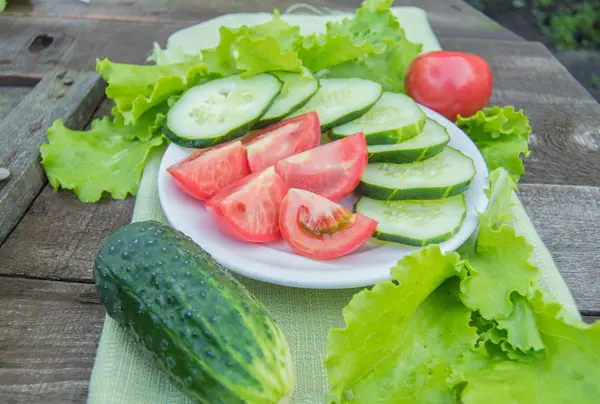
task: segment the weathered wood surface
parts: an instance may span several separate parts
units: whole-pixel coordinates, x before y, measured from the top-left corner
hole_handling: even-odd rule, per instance
[[[527,185],[523,184],[519,186],[521,200],[532,222],[549,251],[574,298],[578,307],[583,314],[599,316],[600,312],[600,255],[598,247],[600,243],[600,188],[596,187],[545,185]]]
[[[591,96],[552,55],[542,44],[528,42],[500,41],[487,41],[466,39],[440,38],[442,48],[456,49],[479,54],[489,62],[494,74],[494,91],[490,104],[513,105],[524,110],[531,120],[533,131],[530,147],[532,152],[525,164],[525,173],[521,181],[525,183],[539,183],[600,186],[600,106]]]
[[[0,246],[0,274],[42,279],[56,279],[74,281],[92,282],[91,271],[94,258],[104,238],[121,226],[130,222],[134,198],[128,198],[124,201],[115,201],[104,198],[97,204],[81,204],[72,192],[63,192],[55,193],[48,184],[40,194],[21,221],[4,244]]]
[[[0,277],[0,400],[3,404],[20,403],[84,403],[96,349],[104,318],[104,310],[97,298],[94,286],[74,283],[29,280]]]
[[[26,86],[4,86],[0,85],[0,123],[5,117],[22,99],[26,95],[31,91],[31,88]]]
[[[97,299],[94,286],[73,283],[5,278],[0,277],[0,357],[0,400],[3,404],[22,403],[59,404],[84,402],[95,355],[96,346],[104,319],[104,310]],[[584,317],[584,321],[591,322],[598,319],[598,317]]]
[[[184,0],[180,1],[149,0],[141,2],[126,0],[112,0],[86,3],[55,0],[32,0],[26,3],[17,2],[10,4],[5,13],[5,18],[18,17],[75,19],[153,23],[178,23],[188,25],[229,13],[246,12],[269,12],[276,8],[282,13],[298,2],[294,0],[254,0],[241,2],[237,0],[207,1]],[[399,0],[394,2],[394,6],[417,6],[427,11],[430,22],[437,35],[444,35],[494,39],[498,38],[513,39],[519,38],[516,34],[498,24],[460,0]],[[361,0],[317,0],[306,2],[321,10],[326,9],[351,12],[360,6]]]
[[[40,279],[59,279],[65,281],[78,280],[84,282],[93,282],[92,271],[93,260],[102,240],[119,227],[130,221],[133,204],[133,197],[121,202],[104,200],[97,204],[82,204],[70,193],[54,194],[50,188],[46,187],[29,210],[11,236],[0,248],[0,275],[17,276]],[[600,315],[600,285],[597,281],[600,267],[600,257],[598,253],[600,213],[600,189],[592,187],[537,185],[520,185],[522,201],[535,227],[554,258],[558,268],[570,289],[582,314]],[[35,259],[30,258],[35,250]]]
[[[64,69],[56,69],[45,76],[21,101],[0,124],[0,166],[10,170],[11,176],[0,184],[0,244],[4,240],[37,195],[47,180],[39,159],[39,148],[46,140],[46,132],[56,119],[61,118],[66,126],[73,129],[78,129],[85,126],[104,97],[104,83],[96,73],[80,73]]]
[[[495,75],[495,89],[491,103],[503,105],[514,105],[525,110],[530,117],[534,128],[532,143],[532,154],[526,164],[526,173],[521,181],[531,183],[549,183],[573,185],[600,185],[600,120],[600,107],[586,91],[550,53],[546,48],[539,44],[522,41],[490,40],[463,38],[439,37],[443,48],[463,50],[477,53],[489,61]],[[45,33],[62,39],[35,55],[28,52],[19,52],[8,45],[0,45],[0,59],[12,60],[1,68],[23,68],[34,74],[40,74],[58,63],[78,70],[94,70],[96,58],[109,58],[116,61],[142,63],[147,58],[154,40],[164,43],[169,34],[183,26],[175,24],[129,23],[119,21],[55,20],[31,21],[27,19],[15,19],[7,24],[8,35],[17,35],[19,47],[26,47],[37,33]],[[32,32],[32,26],[37,28]]]
[[[81,204],[70,192],[55,193],[47,186],[0,249],[0,403],[64,403],[84,401],[104,313],[96,298],[91,281],[91,263],[102,240],[116,228],[130,221],[134,198],[89,205]],[[479,53],[491,62],[497,80],[493,102],[524,106],[534,125],[533,151],[524,179],[528,182],[597,185],[599,168],[593,164],[594,151],[598,151],[597,134],[600,116],[580,87],[545,49],[536,44],[526,43],[458,0],[410,0],[395,3],[417,5],[429,11],[430,22],[444,47]],[[89,4],[63,0],[32,0],[28,2],[10,2],[7,12],[0,14],[0,72],[19,72],[38,76],[59,65],[75,69],[93,70],[96,57],[106,57],[123,62],[144,62],[154,41],[164,44],[169,34],[188,25],[226,12],[267,11],[277,6],[282,11],[296,1],[252,0],[243,3],[236,0],[201,2],[186,0],[173,2],[117,0],[93,1]],[[590,187],[522,185],[521,197],[540,235],[549,248],[583,313],[600,315],[597,279],[600,262],[596,246],[599,240],[599,189]],[[53,38],[52,43],[33,52],[28,48],[36,37],[45,34]],[[325,5],[341,10],[354,8],[360,1],[330,0]],[[15,97],[5,104],[0,91],[0,118],[3,105],[14,106]],[[53,282],[21,278],[61,279]],[[326,0],[318,0],[313,5],[322,6]],[[588,322],[598,317],[584,317]]]

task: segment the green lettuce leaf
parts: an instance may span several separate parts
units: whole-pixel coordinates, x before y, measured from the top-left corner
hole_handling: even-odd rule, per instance
[[[7,3],[7,1],[5,0],[0,0],[0,12],[4,11],[6,7]]]
[[[485,212],[479,212],[479,222],[478,227],[468,239],[457,250],[463,259],[470,259],[473,254],[475,254],[476,245],[480,227],[485,226],[496,229],[502,224],[510,222],[513,218],[511,210],[513,203],[513,195],[518,189],[516,185],[504,168],[498,168],[491,172],[488,178],[489,184],[485,191],[489,201]]]
[[[512,295],[513,309],[507,318],[490,322],[494,326],[486,332],[490,342],[499,346],[509,359],[526,362],[530,362],[536,358],[545,355],[545,346],[538,331],[533,311],[531,306],[527,299],[517,294]]]
[[[171,96],[180,94],[191,87],[222,76],[213,70],[210,74],[206,65],[196,60],[192,62],[169,65],[135,65],[115,63],[105,59],[97,60],[96,69],[108,83],[106,91],[107,98],[113,99],[124,124],[129,125],[136,124],[143,114],[162,104]]]
[[[246,77],[269,71],[286,71],[299,72],[302,66],[302,62],[294,48],[300,37],[299,32],[299,27],[291,25],[281,20],[277,11],[272,20],[266,23],[253,26],[244,26],[237,28],[220,27],[220,40],[216,47],[202,50],[202,61],[208,66],[208,70],[212,72],[218,72],[224,75],[236,74],[241,72]]]
[[[489,177],[490,187],[485,191],[489,201],[488,206],[484,214],[480,215],[480,225],[495,228],[501,224],[510,222],[514,218],[511,212],[511,208],[514,204],[513,199],[515,192],[518,192],[518,187],[510,176],[507,170],[501,167],[496,169],[490,173]]]
[[[407,39],[404,31],[400,26],[396,17],[389,11],[390,1],[366,1],[353,18],[347,18],[339,22],[328,23],[326,32],[319,37],[311,38],[303,43],[304,52],[299,51],[304,62],[304,54],[308,53],[313,54],[309,68],[327,69],[319,74],[322,76],[339,78],[356,77],[372,80],[381,83],[385,90],[400,92],[404,91],[404,73],[409,64],[422,51],[422,45],[413,43]],[[341,46],[340,51],[335,52],[331,47],[335,44],[334,39]]]
[[[326,365],[335,400],[340,402],[367,403],[440,402],[449,401],[453,394],[446,381],[451,375],[450,365],[477,340],[476,329],[469,327],[470,312],[460,301],[458,294],[458,279],[445,280],[461,275],[457,253],[442,254],[438,245],[433,245],[403,258],[390,272],[396,284],[390,281],[379,282],[370,290],[365,290],[355,295],[343,312],[346,328],[331,330],[328,337]]]
[[[456,124],[463,129],[468,136],[472,139],[481,152],[490,171],[503,166],[508,172],[516,183],[524,172],[521,156],[527,157],[529,153],[528,143],[531,130],[528,119],[521,110],[516,112],[514,107],[508,106],[501,108],[497,106],[490,108],[486,108],[472,116],[465,118],[458,116]]]
[[[125,119],[116,106],[110,111],[113,116],[113,126],[122,129],[121,132],[125,136],[132,136],[132,139],[138,139],[142,141],[146,141],[155,136],[162,134],[163,122],[169,107],[168,102],[164,102],[155,107],[150,109],[139,118],[134,126],[128,125],[125,123]]]
[[[278,39],[272,36],[257,39],[253,39],[248,35],[244,35],[236,41],[235,47],[238,52],[236,63],[237,68],[243,72],[242,77],[248,77],[258,74],[271,71],[279,71],[300,72],[302,66],[302,62],[298,57],[297,52],[289,50],[283,50],[280,46]]]
[[[511,300],[511,293],[516,292],[522,295],[527,295],[529,288],[539,275],[539,269],[529,262],[533,249],[524,237],[518,236],[513,228],[507,225],[502,225],[497,231],[487,226],[481,226],[478,237],[475,252],[465,264],[469,271],[469,275],[461,282],[461,297],[465,305],[474,311],[478,310],[485,319],[502,319],[509,316],[513,308]]]
[[[117,127],[107,117],[93,122],[89,131],[75,131],[66,129],[59,118],[47,132],[49,143],[41,146],[42,165],[54,190],[60,188],[73,190],[82,202],[97,202],[105,191],[115,199],[124,199],[129,194],[136,195],[144,164],[151,150],[163,144],[163,137],[157,137],[144,141],[137,139],[136,131],[149,131],[146,127],[133,126]]]
[[[546,404],[579,403],[597,403],[600,396],[600,384],[597,377],[600,366],[600,321],[590,326],[566,312],[559,304],[546,302],[541,291],[536,291],[529,299],[538,331],[545,346],[547,354],[539,357],[528,363],[482,357],[470,357],[463,370],[467,382],[460,396],[462,404],[479,403],[502,404],[511,402],[520,403],[542,403]]]
[[[367,41],[363,41],[356,43],[350,33],[341,34],[337,33],[328,33],[326,34],[313,34],[304,38],[303,39],[297,50],[299,56],[304,66],[315,72],[353,60],[366,54],[374,53],[376,49],[373,44]],[[323,72],[320,76],[326,76],[328,72]]]

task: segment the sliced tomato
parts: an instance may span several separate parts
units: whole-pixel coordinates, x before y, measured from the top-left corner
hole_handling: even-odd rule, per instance
[[[174,165],[170,166],[167,170],[181,189],[191,196],[201,200],[207,200],[223,189],[249,174],[250,170],[245,152],[241,142],[238,141],[207,149],[203,149]]]
[[[276,164],[276,171],[290,188],[295,188],[309,191],[333,200],[338,200],[348,195],[356,188],[367,165],[368,157],[367,144],[363,133],[359,132],[346,138],[329,143],[280,161]]]
[[[275,164],[279,161],[292,155],[312,149],[318,146],[320,141],[320,122],[316,112],[311,112],[290,119],[279,122],[264,129],[253,133],[242,141],[247,153],[249,165],[252,172],[257,172]]]
[[[278,222],[280,205],[288,190],[287,186],[275,172],[273,166],[262,171],[251,174],[228,187],[217,194],[206,203],[206,207],[216,221],[218,225],[224,232],[237,239],[249,242],[268,242],[281,238]]]
[[[325,260],[342,256],[355,250],[367,241],[373,234],[377,225],[376,221],[359,213],[353,213],[342,206],[323,197],[307,191],[295,189],[290,189],[282,203],[280,211],[279,223],[283,238],[295,253],[314,259]]]

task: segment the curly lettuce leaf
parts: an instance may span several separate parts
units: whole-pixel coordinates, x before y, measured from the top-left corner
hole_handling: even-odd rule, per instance
[[[134,65],[117,63],[105,60],[97,60],[96,69],[108,83],[106,96],[114,101],[118,112],[122,117],[124,125],[134,125],[145,113],[162,104],[171,96],[180,94],[191,87],[222,76],[220,72],[214,70],[209,73],[208,67],[196,60],[192,62],[169,65]]]
[[[530,304],[526,298],[517,294],[513,294],[512,299],[513,309],[507,318],[489,322],[492,326],[485,334],[489,342],[498,345],[501,350],[505,353],[507,358],[514,360],[525,362],[529,362],[541,356],[545,355],[545,346],[539,333],[532,308]]]
[[[516,112],[514,107],[509,106],[503,107],[496,106],[482,110],[470,117],[464,118],[459,115],[456,122],[474,142],[481,152],[490,171],[503,166],[508,172],[516,183],[524,172],[524,168],[521,156],[526,157],[530,154],[528,144],[531,131],[528,119],[521,110]]]
[[[458,279],[446,280],[461,275],[457,253],[443,254],[436,244],[403,258],[390,272],[397,284],[390,281],[379,282],[370,290],[365,290],[355,295],[343,312],[346,328],[331,330],[328,337],[326,365],[335,398],[338,402],[369,403],[436,402],[448,401],[453,394],[446,381],[450,374],[450,364],[459,358],[466,349],[475,343],[477,336],[474,328],[469,327],[470,312],[460,301],[458,294]]]
[[[484,214],[480,215],[480,225],[495,228],[501,224],[510,222],[514,218],[511,212],[511,208],[514,204],[513,199],[514,192],[518,192],[518,188],[516,184],[510,176],[507,170],[501,167],[496,169],[490,173],[489,177],[490,187],[485,191],[489,201],[488,206]]]
[[[116,106],[110,111],[113,116],[113,126],[117,128],[121,128],[124,136],[131,136],[131,139],[138,139],[142,141],[146,141],[153,137],[162,134],[163,122],[170,106],[168,102],[164,102],[144,113],[138,120],[134,126],[128,125],[125,123],[125,119]]]
[[[319,74],[323,77],[345,78],[354,77],[372,80],[381,83],[385,90],[400,92],[404,91],[404,73],[409,64],[422,51],[422,45],[409,41],[394,15],[389,11],[390,1],[366,1],[354,17],[346,18],[339,22],[328,23],[326,33],[303,42],[304,52],[298,50],[305,64],[304,53],[310,53],[314,55],[310,59],[309,69],[313,64],[313,69],[327,69]],[[334,39],[344,46],[337,52],[331,49]]]
[[[600,394],[600,384],[597,376],[600,365],[600,322],[588,325],[573,317],[558,304],[546,302],[541,291],[536,291],[529,299],[538,332],[548,354],[537,357],[534,361],[524,362],[487,357],[482,353],[471,356],[463,368],[466,384],[462,390],[460,400],[464,404],[485,402],[492,404],[502,404],[510,402],[555,404],[564,403],[596,403]]]
[[[302,62],[298,57],[297,52],[289,50],[283,50],[276,38],[272,36],[268,36],[264,38],[254,39],[248,35],[244,35],[237,40],[235,46],[238,53],[236,65],[239,70],[243,71],[242,77],[249,77],[258,74],[271,71],[277,71],[300,72],[302,67]]]
[[[303,39],[297,50],[299,56],[304,66],[314,72],[318,72],[328,67],[332,67],[368,54],[374,53],[377,49],[370,42],[364,41],[356,43],[350,33],[342,34],[313,34],[308,36]],[[322,72],[321,76],[327,75],[327,72]]]
[[[4,11],[6,7],[7,3],[7,1],[5,0],[0,0],[0,12]]]
[[[281,20],[277,11],[273,19],[266,23],[253,26],[244,26],[237,28],[220,27],[220,40],[216,47],[202,50],[202,60],[208,67],[209,71],[218,71],[226,75],[241,73],[246,77],[269,71],[286,71],[299,72],[302,66],[302,62],[294,49],[294,45],[299,38],[299,27],[293,26]]]
[[[469,276],[464,279],[461,284],[461,297],[465,305],[472,310],[478,310],[485,319],[500,319],[508,317],[512,310],[511,293],[516,292],[522,295],[526,295],[530,287],[539,275],[539,269],[529,262],[533,249],[524,237],[518,236],[513,228],[507,225],[502,225],[497,231],[487,226],[481,226],[476,245],[475,252],[465,264],[469,271]]]
[[[136,195],[144,164],[151,150],[163,144],[163,137],[157,137],[144,141],[137,139],[136,131],[148,131],[146,127],[133,126],[117,127],[107,117],[93,122],[89,131],[75,131],[65,128],[61,119],[57,120],[47,132],[48,143],[41,146],[42,165],[54,190],[61,188],[73,190],[82,202],[97,202],[105,191],[115,199],[124,199],[129,194]]]

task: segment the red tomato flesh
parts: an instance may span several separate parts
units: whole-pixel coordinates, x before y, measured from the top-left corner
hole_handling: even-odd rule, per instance
[[[368,159],[367,143],[363,133],[359,132],[346,138],[329,143],[280,161],[276,164],[276,171],[290,188],[295,188],[310,191],[331,200],[338,200],[350,194],[357,186],[366,167]]]
[[[325,260],[342,256],[355,250],[367,241],[373,234],[377,225],[376,221],[359,213],[353,213],[342,206],[323,197],[307,191],[295,189],[290,189],[281,205],[279,220],[282,235],[284,240],[295,253],[314,259]]]
[[[275,240],[281,237],[278,221],[280,205],[288,190],[287,186],[275,172],[274,168],[270,167],[262,171],[249,175],[226,188],[206,202],[206,207],[220,228],[226,233],[235,238],[243,241],[261,243]]]
[[[286,120],[279,122],[264,129],[253,133],[242,141],[246,151],[250,168],[252,172],[257,172],[275,164],[279,161],[288,157],[314,148],[319,145],[320,137],[320,122],[316,112],[311,112]]]
[[[411,62],[405,75],[405,85],[407,92],[415,101],[432,109],[454,122],[459,114],[464,117],[471,116],[486,106],[492,94],[493,78],[490,66],[484,59],[477,55],[469,53],[448,51],[434,51],[420,55]]]
[[[181,189],[194,198],[201,200],[207,200],[223,189],[249,174],[250,170],[244,149],[240,140],[220,146],[201,150],[176,164],[170,166],[167,170]]]

